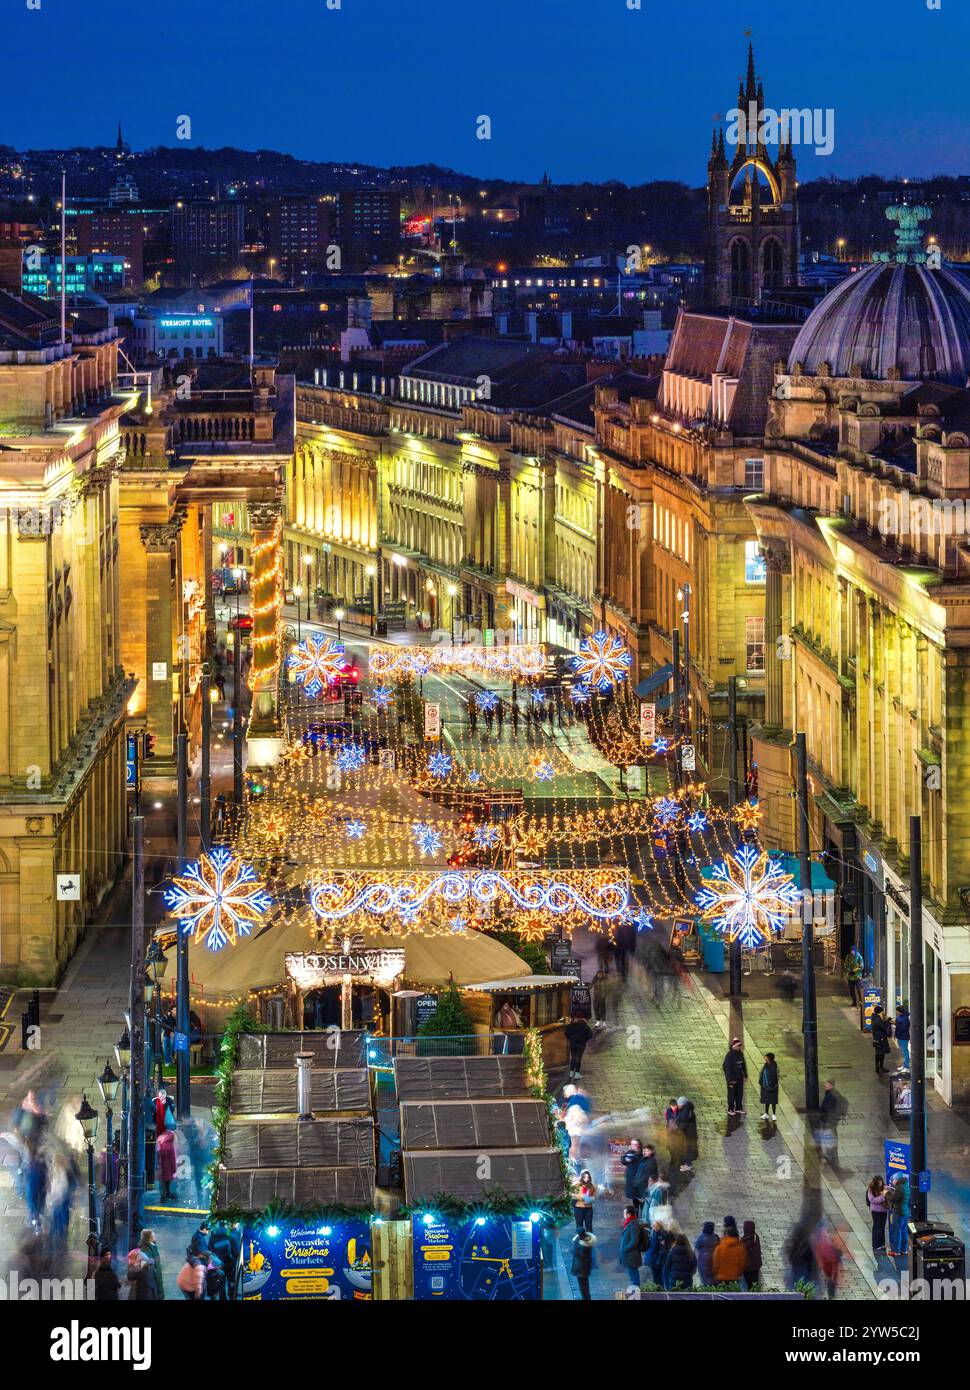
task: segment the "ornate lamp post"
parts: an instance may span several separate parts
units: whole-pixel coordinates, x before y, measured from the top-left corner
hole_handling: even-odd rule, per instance
[[[155,1073],[157,1086],[161,1086],[163,1081],[163,1065],[161,1011],[161,982],[167,970],[167,958],[157,939],[153,939],[146,956],[146,978],[151,981],[153,1000],[153,1069]],[[152,997],[146,994],[146,1006]]]
[[[124,1173],[124,1185],[127,1186],[129,1156],[128,1151],[128,1078],[131,1056],[130,1036],[127,1024],[114,1049],[121,1075],[122,1112],[121,1147],[119,1158],[119,1186]]]
[[[98,1241],[95,1193],[94,1148],[98,1124],[98,1113],[89,1103],[84,1093],[80,1108],[75,1117],[81,1127],[86,1147],[88,1172],[88,1208],[89,1230],[87,1242],[89,1263],[88,1273],[93,1269],[97,1259],[97,1245]]]
[[[334,611],[333,615],[337,626],[337,638],[338,644],[341,640],[341,625],[346,616],[346,612],[343,608],[337,607]]]
[[[307,600],[306,619],[308,623],[311,621],[311,611],[310,607],[311,589],[311,568],[313,564],[313,556],[309,553],[304,554],[304,563],[306,567],[306,586]]]
[[[105,1105],[106,1122],[105,1169],[105,1197],[109,1196],[115,1191],[113,1153],[113,1107],[117,1097],[120,1083],[118,1076],[111,1067],[110,1061],[106,1061],[104,1069],[97,1082]]]
[[[370,635],[373,637],[375,633],[376,609],[375,600],[375,582],[377,571],[375,565],[368,565],[365,572],[369,580],[370,586]]]

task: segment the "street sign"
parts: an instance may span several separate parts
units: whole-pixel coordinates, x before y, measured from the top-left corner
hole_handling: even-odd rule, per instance
[[[126,789],[137,790],[138,786],[138,734],[128,732],[126,739]]]
[[[686,743],[682,746],[681,753],[681,766],[684,771],[694,771],[696,766],[696,756],[694,744]]]
[[[441,731],[440,703],[426,703],[424,713],[424,734],[426,739],[440,739]]]
[[[56,879],[56,897],[58,901],[80,901],[81,895],[81,882],[79,874],[57,874]]]
[[[381,749],[379,752],[379,764],[380,768],[393,771],[396,765],[396,757],[395,750],[391,749]]]
[[[920,1193],[929,1193],[931,1189],[931,1170],[921,1170],[918,1175],[918,1189]]]
[[[640,738],[642,743],[652,743],[656,736],[656,705],[652,703],[643,703],[640,707]]]
[[[908,1175],[910,1166],[910,1146],[907,1142],[896,1140],[884,1140],[884,1165],[888,1182],[898,1174]]]
[[[483,646],[490,647],[494,645],[494,629],[486,628],[483,632]]]

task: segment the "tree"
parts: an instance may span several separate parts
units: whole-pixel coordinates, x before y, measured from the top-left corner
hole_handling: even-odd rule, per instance
[[[452,979],[446,990],[438,996],[438,1003],[434,1014],[421,1025],[418,1030],[419,1036],[430,1037],[451,1037],[469,1035],[473,1030],[472,1020],[462,1000],[461,995]]]

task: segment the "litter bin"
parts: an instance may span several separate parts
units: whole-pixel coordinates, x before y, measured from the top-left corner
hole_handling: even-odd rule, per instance
[[[383,617],[379,617],[376,619],[375,630],[375,635],[381,637],[387,637],[387,619]]]
[[[910,1221],[908,1225],[910,1242],[909,1259],[910,1297],[927,1297],[926,1289],[931,1300],[948,1300],[965,1297],[965,1246],[963,1241],[954,1235],[952,1227],[945,1223],[933,1221],[919,1222]],[[916,1281],[926,1281],[915,1288]]]

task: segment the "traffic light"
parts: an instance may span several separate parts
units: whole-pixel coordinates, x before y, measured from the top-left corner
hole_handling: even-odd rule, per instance
[[[155,736],[147,731],[142,732],[142,761],[155,757]]]
[[[250,799],[258,799],[262,797],[265,787],[261,781],[254,778],[250,777],[247,783]]]

